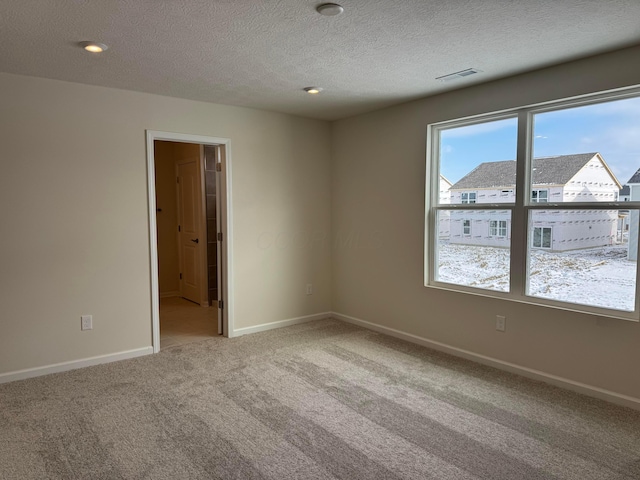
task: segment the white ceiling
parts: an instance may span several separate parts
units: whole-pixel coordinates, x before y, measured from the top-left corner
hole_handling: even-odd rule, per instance
[[[0,71],[134,90],[209,102],[259,108],[324,119],[338,119],[401,102],[561,62],[640,43],[640,0],[342,0],[346,12],[336,17],[320,16],[314,9],[323,1],[301,0],[0,0]],[[452,83],[440,83],[435,77],[474,67],[484,72]],[[89,55],[76,45],[85,39],[107,43],[111,49],[100,55]],[[321,95],[311,96],[300,89],[313,84],[325,88]]]

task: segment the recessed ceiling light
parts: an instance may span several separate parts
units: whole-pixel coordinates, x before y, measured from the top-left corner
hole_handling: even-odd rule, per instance
[[[323,89],[319,87],[305,87],[303,90],[310,94],[316,94],[320,93]]]
[[[79,43],[79,45],[87,51],[93,53],[101,53],[108,49],[108,46],[102,43],[93,42],[89,41],[84,41]]]
[[[316,7],[317,12],[323,15],[328,16],[335,16],[343,13],[344,9],[341,5],[333,3],[325,3],[327,4],[322,4]]]

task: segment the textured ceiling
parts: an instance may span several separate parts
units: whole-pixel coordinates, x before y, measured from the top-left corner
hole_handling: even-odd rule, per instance
[[[259,108],[324,119],[338,119],[401,102],[561,62],[640,43],[640,0],[343,0],[345,13],[336,17],[323,17],[314,10],[323,1],[287,0],[0,0],[0,71],[93,84],[211,102]],[[473,67],[484,72],[449,84],[436,81],[435,77]],[[107,43],[111,49],[100,55],[87,54],[76,45],[84,39]],[[323,93],[314,97],[300,90],[312,84],[325,88]]]

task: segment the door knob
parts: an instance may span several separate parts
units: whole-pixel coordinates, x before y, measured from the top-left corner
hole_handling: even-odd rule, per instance
[[[191,241],[197,244],[198,242],[199,244],[199,239],[195,238],[197,239],[191,239]]]

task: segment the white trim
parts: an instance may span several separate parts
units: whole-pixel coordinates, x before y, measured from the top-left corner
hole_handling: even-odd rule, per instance
[[[272,322],[254,326],[237,329],[233,332],[233,336],[235,337],[243,335],[256,333],[273,329],[281,328],[308,322],[318,320],[329,318],[332,316],[332,312],[325,312],[321,313]]]
[[[168,292],[160,293],[159,296],[161,298],[176,297],[180,296],[180,292],[178,291],[172,291]]]
[[[234,292],[234,269],[233,264],[234,256],[233,251],[234,225],[232,181],[231,143],[229,139],[226,143],[221,143],[221,172],[222,178],[219,199],[216,191],[217,200],[220,204],[220,214],[223,236],[221,248],[222,252],[222,277],[223,281],[218,284],[219,300],[223,300],[225,306],[222,310],[223,322],[223,330],[230,339],[234,336],[234,315],[235,309]]]
[[[0,384],[56,373],[92,366],[124,360],[138,357],[148,355],[153,353],[153,347],[150,346],[137,349],[92,357],[49,365],[0,374]]]
[[[208,233],[207,214],[206,201],[207,201],[205,162],[204,145],[199,144],[199,156],[198,161],[200,181],[200,237],[206,239],[200,246],[199,244],[201,258],[200,273],[201,278],[200,299],[200,305],[203,307],[209,307],[209,301],[208,266]]]
[[[225,152],[223,170],[223,189],[218,199],[221,203],[222,214],[223,256],[222,260],[224,285],[223,294],[224,307],[223,312],[223,323],[226,327],[225,331],[229,332],[228,336],[232,337],[234,304],[233,299],[233,249],[233,223],[231,185],[231,139],[225,138],[149,130],[146,131],[147,178],[150,261],[152,338],[153,352],[158,353],[160,349],[159,293],[158,272],[155,185],[155,174],[154,141],[159,140],[222,146]]]
[[[640,398],[636,398],[547,373],[465,350],[443,343],[366,321],[355,317],[333,312],[332,318],[356,325],[413,343],[499,369],[553,385],[582,394],[634,409],[640,411]]]

